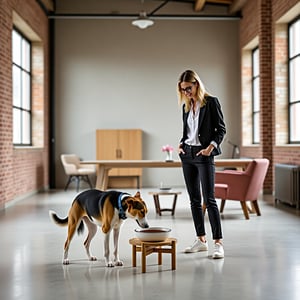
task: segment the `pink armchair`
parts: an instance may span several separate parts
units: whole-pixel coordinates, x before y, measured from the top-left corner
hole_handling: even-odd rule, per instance
[[[262,188],[268,168],[269,164],[269,160],[262,158],[260,159],[255,159],[250,163],[245,171],[226,170],[222,171],[217,171],[215,179],[215,197],[221,199],[221,203],[220,212],[223,212],[226,200],[231,200],[240,201],[243,212],[246,219],[249,219],[248,207],[247,206],[246,201],[251,201],[252,207],[255,211],[258,216],[261,215],[257,200],[259,195],[259,193]]]

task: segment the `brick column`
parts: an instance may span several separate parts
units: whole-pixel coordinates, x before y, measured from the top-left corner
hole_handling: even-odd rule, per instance
[[[273,147],[275,144],[275,115],[274,92],[274,83],[273,78],[274,70],[273,72],[274,60],[274,51],[273,47],[274,43],[274,36],[272,23],[272,0],[260,0],[259,5],[259,40],[260,62],[260,100],[261,122],[260,127],[261,136],[260,136],[262,151],[262,157],[269,158],[271,166],[273,163]],[[264,193],[272,193],[272,188],[273,174],[272,169],[270,167],[264,183]]]

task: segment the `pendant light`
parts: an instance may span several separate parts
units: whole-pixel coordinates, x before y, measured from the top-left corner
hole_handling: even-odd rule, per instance
[[[148,17],[145,11],[143,10],[141,10],[138,18],[132,21],[132,25],[136,26],[141,29],[146,29],[148,27],[153,25],[154,23],[154,21],[148,18]],[[142,6],[145,0],[141,0]]]
[[[154,23],[154,21],[148,18],[146,13],[145,11],[141,11],[139,17],[136,19],[132,21],[132,25],[136,26],[141,29],[146,29],[148,27],[153,25]]]

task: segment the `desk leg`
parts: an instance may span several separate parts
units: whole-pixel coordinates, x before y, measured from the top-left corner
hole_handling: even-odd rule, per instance
[[[102,178],[102,171],[100,167],[99,166],[98,164],[96,167],[96,189],[101,189],[102,180],[101,176]]]
[[[109,169],[107,169],[103,166],[99,165],[97,167],[97,174],[96,187],[97,189],[105,191],[107,189],[108,183],[108,175]]]
[[[109,173],[109,169],[105,169],[103,173],[103,181],[102,190],[105,190],[103,191],[107,190],[109,178],[108,173]]]

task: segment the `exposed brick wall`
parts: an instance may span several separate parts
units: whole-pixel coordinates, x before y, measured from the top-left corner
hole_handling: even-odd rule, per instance
[[[275,23],[298,3],[299,0],[255,0],[247,2],[242,11],[243,19],[241,20],[240,33],[240,39],[241,53],[245,53],[245,47],[257,37],[260,51],[260,90],[261,112],[261,144],[258,146],[249,145],[246,141],[241,147],[241,156],[250,157],[267,157],[271,162],[271,166],[264,184],[264,191],[269,192],[274,191],[274,165],[277,163],[287,163],[300,165],[300,147],[287,145],[287,112],[286,108],[287,98],[287,82],[286,47],[287,37],[284,31],[284,25]],[[249,66],[242,61],[242,76],[248,72]],[[241,141],[245,141],[243,135]],[[245,115],[244,110],[241,115]],[[243,133],[244,131],[248,128],[243,128]]]
[[[4,207],[4,204],[12,200],[45,188],[47,187],[49,182],[48,173],[48,101],[48,64],[48,20],[46,16],[35,0],[8,0],[4,1],[0,1],[0,64],[1,68],[0,73],[0,209]],[[37,148],[30,148],[16,149],[13,147],[12,118],[12,72],[11,63],[12,59],[11,54],[11,36],[13,25],[13,10],[21,17],[40,38],[43,46],[44,58],[44,82],[43,94],[39,97],[43,103],[44,112],[43,113],[44,140],[41,147]]]

